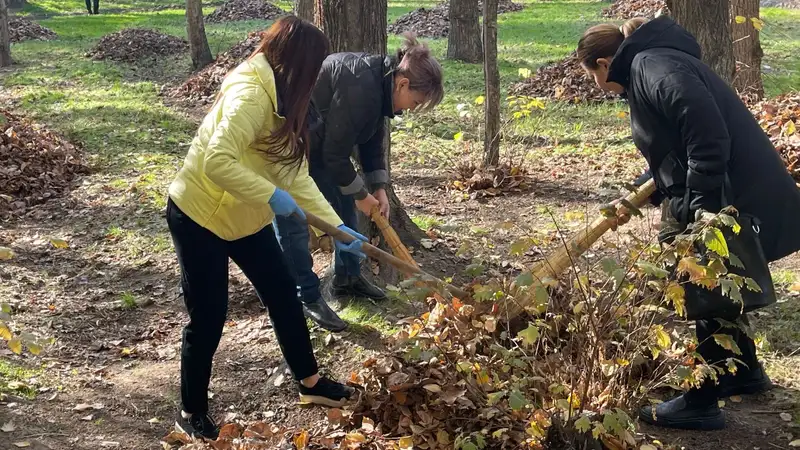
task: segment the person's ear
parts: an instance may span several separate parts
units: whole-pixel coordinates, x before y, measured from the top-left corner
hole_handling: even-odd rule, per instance
[[[399,90],[403,88],[407,88],[409,84],[409,79],[405,77],[398,77],[395,81],[395,86],[397,90]]]
[[[605,58],[598,58],[596,61],[597,65],[601,68],[608,70],[610,63],[609,59]]]

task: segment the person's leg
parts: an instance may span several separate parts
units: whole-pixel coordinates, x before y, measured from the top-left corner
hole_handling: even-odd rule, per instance
[[[346,330],[347,325],[327,304],[322,298],[320,291],[320,281],[313,269],[313,259],[308,249],[309,235],[307,223],[296,218],[278,216],[273,223],[275,234],[287,264],[288,269],[297,281],[298,287],[298,295],[303,305],[304,314],[326,329],[335,332]]]
[[[92,0],[85,0],[85,2],[87,9],[89,13],[89,14],[93,14],[92,6],[91,1]]]
[[[190,319],[183,331],[183,340],[181,354],[181,397],[184,413],[201,418],[206,416],[208,412],[207,394],[211,373],[213,356],[218,346],[222,333],[227,311],[228,281],[228,256],[225,242],[187,217],[170,201],[167,208],[167,220],[181,270],[181,279],[184,299]],[[208,438],[207,433],[215,430],[196,430]]]
[[[727,372],[719,378],[719,397],[724,398],[736,395],[746,395],[757,394],[773,388],[771,381],[758,360],[755,342],[747,333],[740,329],[733,329],[725,328],[717,333],[731,335],[741,351],[742,355],[728,355],[743,362],[746,366],[737,365],[737,370],[735,374]],[[748,315],[744,315],[741,320],[746,327],[750,327]]]
[[[284,357],[295,378],[301,383],[301,392],[310,392],[321,397],[311,401],[339,407],[353,392],[342,385],[319,377],[317,364],[300,302],[295,301],[296,295],[296,282],[288,268],[272,227],[268,226],[256,234],[228,243],[229,252],[232,258],[251,282],[269,313],[278,342]]]
[[[93,0],[93,11],[95,15],[99,14],[99,0]]]

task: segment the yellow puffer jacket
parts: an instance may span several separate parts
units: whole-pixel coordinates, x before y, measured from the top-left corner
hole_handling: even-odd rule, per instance
[[[268,203],[277,186],[289,193],[301,207],[335,226],[342,224],[341,220],[320,192],[310,175],[305,161],[300,168],[286,167],[268,161],[260,149],[269,148],[260,142],[283,124],[284,118],[277,113],[277,96],[274,74],[264,55],[259,55],[243,63],[227,76],[221,87],[221,97],[204,119],[181,168],[169,189],[170,199],[192,220],[225,240],[231,241],[255,234],[273,221],[274,214]]]

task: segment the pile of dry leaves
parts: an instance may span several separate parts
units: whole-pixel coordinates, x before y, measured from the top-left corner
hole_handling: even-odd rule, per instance
[[[787,94],[755,104],[750,108],[754,115],[770,138],[773,144],[779,152],[788,169],[796,181],[800,182],[800,134],[798,130],[800,126],[800,94],[796,93]]]
[[[249,20],[272,20],[283,16],[288,13],[276,5],[264,0],[229,0],[206,17],[206,21],[210,23],[216,23]]]
[[[407,32],[414,32],[418,37],[433,38],[443,38],[448,36],[449,30],[449,2],[445,2],[430,8],[420,8],[410,12],[400,17],[393,23],[389,25],[388,30],[389,34],[401,34]],[[525,7],[521,4],[508,0],[501,0],[498,5],[498,14],[520,11]],[[482,7],[482,1],[479,6]]]
[[[613,4],[603,10],[602,15],[609,18],[625,20],[636,17],[643,17],[652,18],[661,10],[667,11],[665,0],[615,0]]]
[[[207,104],[212,103],[223,80],[227,73],[250,56],[256,49],[261,41],[261,32],[251,32],[246,39],[240,42],[226,52],[219,55],[215,61],[191,77],[180,86],[164,90],[162,94],[180,102]]]
[[[606,92],[597,87],[596,83],[582,69],[575,52],[563,60],[542,66],[530,77],[523,81],[516,84],[512,87],[512,94],[536,98],[544,98],[574,102],[587,101],[597,101],[613,99],[614,95]]]
[[[129,28],[105,36],[85,55],[96,60],[102,60],[106,59],[131,63],[147,58],[152,58],[168,56],[179,54],[188,50],[188,42],[181,38],[159,32],[155,30],[140,28]]]
[[[15,43],[27,40],[52,40],[57,39],[56,33],[49,29],[38,24],[26,18],[13,16],[9,18],[10,42]]]
[[[86,173],[87,169],[82,160],[79,149],[59,135],[37,126],[30,122],[0,109],[0,218],[5,219],[9,217],[21,215],[29,207],[63,195],[68,191],[73,180],[77,174]]]
[[[468,193],[474,198],[486,196],[496,196],[504,193],[519,192],[527,189],[530,179],[525,169],[519,166],[506,163],[490,168],[483,168],[470,162],[462,162],[455,169],[455,180],[449,182],[449,187]]]

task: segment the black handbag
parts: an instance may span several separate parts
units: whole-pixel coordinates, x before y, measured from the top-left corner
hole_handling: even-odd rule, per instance
[[[760,292],[749,289],[745,283],[740,290],[742,301],[741,303],[723,294],[721,286],[711,290],[689,282],[683,283],[685,291],[685,306],[688,320],[714,319],[735,320],[742,314],[774,304],[777,299],[768,263],[763,251],[759,235],[761,231],[758,218],[748,214],[739,213],[736,219],[741,228],[737,235],[729,227],[722,227],[721,231],[726,241],[730,253],[738,258],[744,267],[738,267],[729,261],[726,266],[731,273],[754,280],[762,290]],[[689,195],[690,191],[687,187],[684,199],[682,225],[688,226]],[[731,183],[726,176],[725,185],[727,191]],[[706,247],[701,243],[701,252],[705,255]],[[704,257],[700,262],[705,265],[707,262]],[[728,204],[723,194],[723,205]]]

